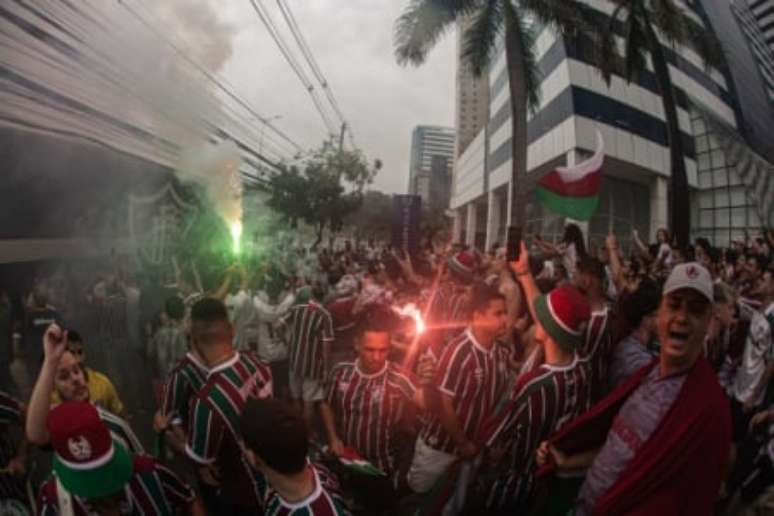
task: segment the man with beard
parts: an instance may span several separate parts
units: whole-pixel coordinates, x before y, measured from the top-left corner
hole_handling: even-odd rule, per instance
[[[659,359],[641,369],[603,400],[540,447],[545,451],[537,460],[549,470],[555,467],[564,470],[590,466],[575,507],[575,515],[654,515],[667,516],[712,514],[729,458],[731,439],[731,419],[728,401],[703,353],[707,331],[712,314],[713,288],[710,273],[696,262],[676,265],[665,283],[657,317],[658,336],[661,347]]]
[[[56,325],[51,325],[44,336],[44,360],[30,400],[26,422],[26,434],[30,442],[41,446],[48,445],[52,439],[45,422],[52,404],[52,394],[56,392],[58,402],[75,401],[81,402],[90,401],[90,395],[83,368],[76,356],[68,350],[68,334]],[[97,413],[109,430],[115,440],[132,453],[143,453],[143,447],[126,421],[105,409],[95,405]]]

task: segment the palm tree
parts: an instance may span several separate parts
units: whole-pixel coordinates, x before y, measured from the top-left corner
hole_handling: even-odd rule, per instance
[[[666,55],[657,33],[661,33],[667,44],[691,46],[704,60],[705,67],[722,65],[723,55],[720,44],[714,36],[690,18],[671,0],[610,0],[617,5],[607,24],[600,32],[597,42],[596,64],[609,86],[612,73],[617,73],[630,81],[646,70],[646,51],[650,54],[663,105],[666,121],[667,138],[671,157],[671,210],[670,225],[678,243],[683,247],[689,242],[690,216],[689,190],[684,159],[684,146],[679,126],[676,99]],[[617,24],[623,24],[624,54],[619,56],[615,39]]]
[[[412,0],[396,22],[395,33],[396,56],[399,63],[418,65],[423,63],[428,53],[444,33],[462,19],[470,17],[472,22],[463,35],[463,57],[470,64],[475,75],[481,76],[496,55],[500,36],[504,34],[504,43],[509,79],[512,133],[511,225],[523,226],[525,222],[527,155],[527,112],[539,105],[540,81],[534,52],[535,34],[533,28],[534,22],[565,32],[577,29],[583,20],[584,4],[568,0]]]

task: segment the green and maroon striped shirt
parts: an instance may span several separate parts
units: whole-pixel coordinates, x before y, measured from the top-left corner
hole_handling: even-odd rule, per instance
[[[186,425],[188,424],[188,413],[192,397],[204,386],[207,378],[207,367],[197,358],[190,351],[179,361],[168,375],[164,390],[164,398],[162,410],[163,415],[171,415],[174,421]]]
[[[187,454],[198,463],[214,465],[220,474],[221,496],[230,503],[250,507],[258,505],[259,493],[249,466],[244,459],[240,446],[239,419],[246,401],[253,398],[267,398],[272,396],[272,379],[270,367],[250,352],[236,352],[231,359],[209,370],[206,382],[192,399],[188,429]]]

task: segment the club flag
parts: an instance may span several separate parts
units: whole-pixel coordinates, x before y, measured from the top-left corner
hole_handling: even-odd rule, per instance
[[[370,476],[383,476],[386,474],[371,463],[362,458],[355,450],[349,447],[344,447],[344,453],[339,458],[339,460],[343,465],[351,470],[363,475]]]
[[[604,143],[601,135],[597,130],[597,150],[591,158],[575,166],[569,167],[559,167],[542,177],[538,182],[536,190],[537,198],[543,207],[552,212],[575,220],[584,221],[590,220],[598,207],[601,176],[601,170],[604,159]]]

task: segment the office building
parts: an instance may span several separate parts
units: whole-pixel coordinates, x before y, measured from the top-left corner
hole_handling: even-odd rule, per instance
[[[454,129],[445,127],[420,125],[413,130],[412,139],[409,183],[408,190],[409,194],[420,195],[425,203],[429,202],[431,186],[434,182],[432,175],[434,158],[439,157],[445,159],[449,165],[454,162],[455,134]],[[435,171],[440,171],[438,164]],[[447,200],[444,205],[448,204]]]
[[[455,114],[455,125],[457,137],[456,144],[456,156],[461,155],[487,122],[489,106],[489,81],[486,71],[479,76],[476,76],[464,55],[464,36],[465,32],[472,22],[472,17],[463,17],[458,24],[457,35],[457,55],[458,61],[456,69],[456,91]]]
[[[616,232],[624,245],[628,245],[633,229],[653,240],[657,229],[668,226],[669,210],[670,152],[662,103],[652,68],[630,84],[614,74],[609,87],[593,64],[593,46],[588,36],[562,37],[547,28],[536,27],[536,60],[542,80],[540,106],[528,118],[527,191],[532,192],[537,179],[558,166],[573,165],[587,158],[595,150],[597,130],[606,144],[599,207],[590,223],[582,225],[591,245],[601,245],[610,229]],[[694,236],[708,235],[720,246],[747,229],[760,228],[761,222],[739,179],[721,157],[720,144],[708,131],[702,119],[705,115],[737,131],[740,116],[733,83],[728,73],[706,68],[700,57],[690,48],[664,46],[677,99],[679,124],[684,143],[685,161],[691,194]],[[489,121],[456,162],[450,207],[455,213],[455,237],[482,248],[503,241],[510,216],[511,146],[511,115],[505,53],[501,48],[489,72],[490,96]],[[544,211],[530,192],[527,209],[527,233],[538,233],[548,240],[560,238],[566,220]],[[601,23],[607,23],[616,5],[606,0],[586,0]],[[678,2],[693,21],[712,30],[708,17],[699,4]]]

